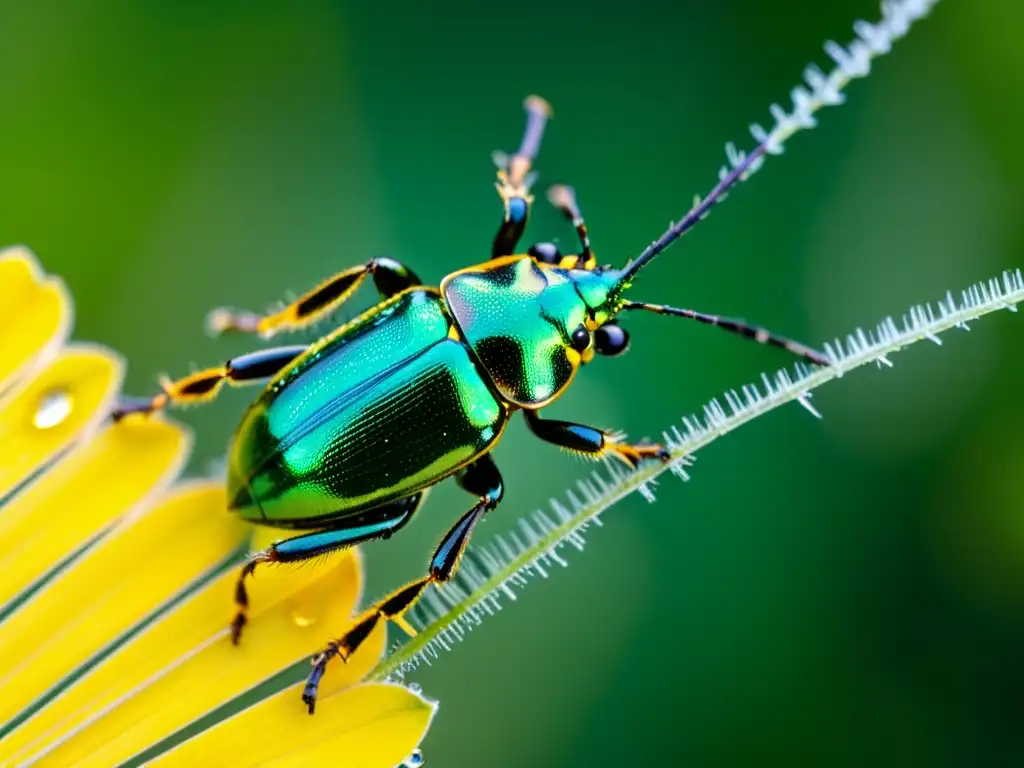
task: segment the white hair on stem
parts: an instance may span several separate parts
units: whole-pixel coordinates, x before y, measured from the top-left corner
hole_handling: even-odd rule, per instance
[[[686,481],[695,453],[732,430],[794,400],[818,418],[822,417],[809,402],[813,389],[871,362],[891,368],[891,355],[924,339],[941,345],[940,333],[955,328],[968,329],[968,323],[1001,308],[1016,312],[1018,303],[1024,301],[1024,275],[1019,269],[961,291],[959,299],[950,293],[936,303],[912,306],[899,322],[888,316],[869,331],[859,329],[824,346],[832,366],[813,369],[801,363],[728,393],[704,406],[702,413],[686,417],[663,433],[672,460],[630,472],[614,461],[605,461],[604,472],[595,471],[567,492],[564,500],[551,499],[548,511],[539,510],[519,521],[515,531],[482,545],[469,547],[455,580],[426,593],[408,617],[420,634],[394,649],[369,676],[373,680],[400,680],[423,664],[430,664],[488,616],[500,610],[504,599],[515,601],[518,592],[535,576],[545,577],[558,566],[569,565],[563,554],[567,545],[582,551],[588,528],[600,524],[600,515],[629,494],[638,492],[649,501],[654,502],[654,484],[666,470]]]

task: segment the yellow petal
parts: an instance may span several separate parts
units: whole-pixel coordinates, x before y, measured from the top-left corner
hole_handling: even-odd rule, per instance
[[[22,246],[0,250],[0,393],[4,392],[18,379],[26,376],[37,366],[44,364],[62,345],[70,330],[72,318],[71,301],[61,281],[44,275],[32,253]]]
[[[39,468],[51,460],[75,441],[88,435],[109,410],[123,377],[123,364],[116,354],[100,347],[73,345],[62,350],[56,360],[17,393],[0,405],[0,499],[5,496]]]
[[[148,506],[177,474],[188,452],[191,438],[182,427],[156,419],[127,419],[114,426],[107,428],[18,493],[0,509],[0,603],[5,604],[127,512]]]
[[[292,664],[314,655],[329,639],[345,632],[361,589],[361,564],[354,551],[343,554],[331,567],[270,567],[257,572],[249,587],[250,619],[239,647],[232,646],[226,629],[232,613],[235,573],[227,573],[116,653],[67,693],[73,703],[66,707],[60,699],[50,706],[60,708],[61,724],[53,730],[46,710],[8,738],[26,741],[22,730],[31,729],[33,737],[43,735],[27,752],[47,755],[41,765],[109,766],[118,764]],[[331,689],[352,685],[369,671],[383,652],[385,635],[383,628],[371,635],[349,664],[333,664]],[[306,712],[297,692],[291,702],[296,711]],[[0,759],[15,745],[0,741]],[[123,697],[121,705],[107,711],[109,703]],[[90,716],[93,720],[80,729],[75,726]],[[174,657],[181,661],[161,670]]]
[[[222,484],[206,482],[185,484],[155,508],[121,526],[10,616],[0,627],[0,688],[6,692],[0,699],[0,723],[8,721],[81,664],[174,595],[224,561],[242,545],[245,529],[243,523],[227,512]]]
[[[299,689],[288,689],[185,742],[148,765],[161,767],[211,765],[297,767],[328,765],[344,768],[395,768],[419,745],[438,706],[401,686],[380,683],[359,685],[321,699],[313,718],[295,704]]]
[[[209,643],[223,641],[231,615],[237,570],[231,569],[213,580],[156,621],[83,677],[71,688],[11,734],[0,740],[0,761],[40,749],[80,727],[90,718],[95,718],[151,679],[170,672],[175,663]],[[262,614],[283,603],[288,612],[304,616],[302,590],[315,581],[325,579],[324,570],[278,568],[259,572],[250,587],[252,610],[240,653],[247,650],[253,633],[258,637],[266,632]],[[360,564],[354,551],[342,554],[334,567],[338,574],[333,578],[349,585],[331,598],[336,609],[347,617],[359,598],[361,587]]]

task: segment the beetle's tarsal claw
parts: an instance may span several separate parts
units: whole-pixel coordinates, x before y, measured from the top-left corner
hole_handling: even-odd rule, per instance
[[[327,663],[337,654],[345,661],[345,656],[341,654],[337,643],[332,642],[328,644],[327,648],[312,660],[313,669],[308,678],[303,690],[302,699],[307,706],[309,716],[314,714],[319,685],[325,671]]]
[[[637,469],[645,459],[656,459],[664,463],[671,459],[670,453],[662,446],[658,444],[645,444],[631,445],[623,443],[612,442],[606,450],[632,468]]]
[[[257,335],[260,331],[261,316],[251,312],[235,310],[223,307],[209,311],[205,321],[205,327],[208,334],[215,337],[229,332],[252,333]]]
[[[146,416],[164,407],[167,402],[167,397],[164,393],[153,397],[122,396],[110,414],[110,421],[116,423],[128,416],[135,414]]]
[[[312,682],[307,682],[304,687],[304,691],[302,697],[303,702],[307,705],[309,715],[313,715],[315,712],[315,708],[317,692],[317,684]]]

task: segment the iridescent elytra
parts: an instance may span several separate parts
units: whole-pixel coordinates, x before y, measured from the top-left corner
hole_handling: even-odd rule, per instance
[[[541,418],[539,411],[565,392],[579,369],[597,355],[616,356],[627,350],[630,337],[617,321],[623,311],[642,310],[688,318],[789,350],[815,365],[828,365],[828,359],[817,351],[742,322],[689,310],[628,300],[627,295],[638,271],[698,221],[761,155],[761,147],[733,169],[708,196],[636,258],[620,268],[598,264],[572,187],[551,187],[547,197],[574,225],[579,253],[564,256],[552,243],[539,243],[516,255],[532,206],[533,166],[551,110],[544,100],[533,95],[524,102],[528,120],[519,149],[509,157],[497,153],[497,188],[504,212],[487,261],[449,274],[436,288],[425,284],[407,267],[391,258],[377,258],[334,275],[277,313],[263,314],[219,308],[207,321],[213,332],[243,332],[266,338],[307,327],[335,312],[370,277],[382,301],[311,345],[278,347],[248,354],[175,381],[164,381],[157,397],[123,400],[113,418],[213,399],[223,384],[266,383],[237,428],[229,454],[227,484],[230,509],[252,523],[295,529],[297,534],[250,555],[239,575],[232,638],[239,643],[249,603],[245,580],[259,564],[298,562],[362,542],[390,537],[410,521],[430,488],[450,476],[477,499],[441,540],[424,577],[399,588],[357,617],[351,629],[317,655],[302,697],[312,715],[324,666],[336,656],[347,659],[380,620],[390,620],[411,634],[413,630],[403,616],[429,585],[452,579],[477,521],[503,499],[503,481],[491,454],[511,417],[519,410],[537,438],[591,458],[611,456],[635,468],[642,460],[668,461],[668,452],[658,444],[630,444],[609,433],[586,425]]]

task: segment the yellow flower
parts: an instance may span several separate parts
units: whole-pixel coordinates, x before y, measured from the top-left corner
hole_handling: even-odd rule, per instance
[[[0,250],[0,573],[0,765],[108,766],[155,756],[154,765],[318,765],[394,768],[417,749],[437,705],[401,685],[360,682],[384,652],[385,633],[382,625],[348,663],[328,666],[315,717],[309,717],[300,697],[301,681],[283,689],[266,681],[294,669],[330,639],[343,633],[361,598],[362,574],[359,552],[352,549],[323,568],[264,569],[252,585],[253,602],[243,644],[233,647],[228,632],[237,563],[251,531],[226,511],[221,482],[177,479],[190,450],[191,437],[183,427],[161,418],[127,419],[114,425],[104,418],[120,389],[124,364],[116,354],[99,346],[67,343],[72,307],[61,281],[45,275],[27,249]],[[255,535],[271,541],[280,532],[260,530]]]

